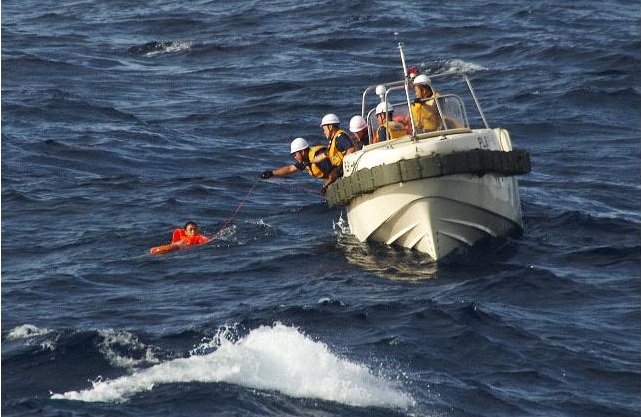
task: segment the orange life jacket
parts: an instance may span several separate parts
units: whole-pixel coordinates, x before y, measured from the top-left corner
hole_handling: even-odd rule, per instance
[[[207,242],[211,240],[210,238],[199,234],[191,236],[187,235],[184,229],[175,229],[172,236],[172,243],[183,242],[187,246],[202,244]]]
[[[312,176],[316,178],[326,178],[329,173],[325,173],[325,172],[321,170],[319,166],[313,163],[311,163],[306,167],[306,171]],[[327,146],[319,145],[321,146],[314,146],[309,149],[308,157],[310,161],[314,160],[317,153],[318,153],[327,149]]]
[[[187,236],[185,230],[183,229],[177,228],[179,229],[175,229],[172,236],[172,243],[176,243],[180,241],[185,237]]]
[[[163,254],[169,252],[180,249],[183,247],[197,245],[209,242],[211,238],[199,234],[191,236],[187,235],[184,229],[177,228],[179,229],[175,229],[172,235],[172,242],[168,244],[150,248],[150,253],[153,255]]]
[[[327,154],[328,157],[333,166],[340,166],[344,157],[345,153],[338,150],[337,147],[337,137],[341,134],[345,134],[352,144],[353,146],[353,142],[351,137],[348,133],[341,129],[338,129],[334,134],[330,140],[329,148]]]
[[[387,131],[387,135],[389,138],[389,140],[397,139],[398,138],[407,135],[407,131],[405,127],[400,123],[396,121],[392,120],[385,123],[384,125]],[[380,127],[376,130],[375,135],[374,144],[380,141],[384,141],[388,139],[387,137],[383,138],[379,138],[379,133]]]

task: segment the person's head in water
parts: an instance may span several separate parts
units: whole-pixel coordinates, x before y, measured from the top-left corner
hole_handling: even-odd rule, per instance
[[[191,221],[185,224],[184,229],[186,233],[187,236],[193,236],[199,234],[199,230],[198,226],[195,222]]]

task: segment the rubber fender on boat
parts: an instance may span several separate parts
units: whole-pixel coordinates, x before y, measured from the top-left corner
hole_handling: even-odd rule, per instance
[[[421,172],[423,176],[428,177],[437,177],[443,175],[443,164],[441,160],[440,155],[436,155],[432,157],[419,158],[421,168]]]
[[[414,158],[416,159],[402,160],[398,162],[400,167],[402,179],[406,182],[416,180],[422,178],[422,175],[420,162],[420,158]]]
[[[365,193],[372,192],[377,188],[374,182],[374,177],[372,174],[371,170],[367,168],[358,172],[362,173],[355,179],[358,183],[357,189]]]
[[[399,164],[398,162],[393,164],[376,166],[371,169],[373,177],[373,181],[376,188],[386,185],[397,183],[403,181],[402,175]]]
[[[432,178],[456,174],[471,173],[482,176],[488,173],[510,176],[526,174],[531,171],[531,163],[529,154],[526,150],[499,151],[476,149],[471,151],[460,152],[444,155],[436,155],[398,161],[394,163],[360,170],[347,177],[341,178],[329,187],[326,194],[327,201],[330,207],[346,205],[355,197],[372,192],[376,189],[387,185],[427,178]]]

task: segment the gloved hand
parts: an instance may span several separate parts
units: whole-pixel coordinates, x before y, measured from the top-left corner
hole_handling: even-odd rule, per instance
[[[262,179],[267,179],[272,177],[273,176],[273,172],[270,170],[266,170],[268,171],[265,171],[261,174],[260,174],[259,178]]]

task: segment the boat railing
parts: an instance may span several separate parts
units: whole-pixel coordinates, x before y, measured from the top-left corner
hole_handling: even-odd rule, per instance
[[[384,98],[386,99],[388,97],[381,97],[381,93],[386,95],[389,89],[399,89],[404,88],[405,81],[403,80],[398,81],[370,86],[365,89],[362,96],[362,109],[361,113],[362,117],[365,117],[367,106],[367,97],[374,91],[376,95],[378,95],[381,100]],[[399,87],[401,88],[394,88]]]
[[[444,130],[420,133],[415,137],[409,135],[390,141],[385,141],[367,145],[366,149],[369,151],[376,149],[393,149],[411,142],[420,142],[428,140],[441,141],[454,135],[471,133],[474,131],[469,128],[454,128],[446,131]],[[359,165],[357,162],[355,166]]]
[[[408,107],[405,101],[399,102],[392,102],[389,97],[392,92],[403,90],[404,92],[404,82],[400,81],[396,82],[382,85],[385,88],[381,88],[381,85],[376,86],[374,88],[378,89],[377,94],[381,101],[385,101],[392,105],[393,109],[394,120],[406,126],[409,120],[409,112]],[[378,123],[375,116],[376,106],[372,107],[365,116],[366,97],[367,89],[363,97],[363,116],[367,123],[369,135],[370,139],[374,137],[374,133],[378,127]],[[388,119],[389,115],[386,110],[386,119]],[[411,134],[411,129],[408,129],[408,134]]]
[[[468,103],[468,105],[463,108],[472,106],[476,110],[484,128],[489,128],[489,124],[488,124],[472,84],[467,74],[459,71],[449,71],[444,73],[434,74],[429,76],[433,83],[438,84],[440,80],[447,83],[447,80],[463,80],[467,88],[464,89],[460,87],[459,96],[463,96],[463,93],[468,93],[473,103]],[[448,90],[442,90],[445,92]]]
[[[440,118],[442,121],[444,130],[459,128],[469,128],[469,123],[463,100],[458,95],[450,94],[442,95],[436,98],[436,102]]]
[[[438,114],[438,119],[442,122],[438,128],[439,131],[465,128],[470,128],[470,125],[463,101],[458,95],[452,94],[445,94],[437,97],[434,101],[434,107]],[[416,137],[420,134],[429,132],[420,129],[415,126],[412,129],[411,122],[410,111],[405,101],[391,102],[386,94],[385,99],[393,106],[392,120],[403,124],[406,128],[408,135]],[[374,137],[374,133],[379,125],[374,113],[375,107],[369,109],[364,117],[367,123],[370,138]],[[388,93],[394,90],[391,88]]]
[[[479,128],[489,128],[475,92],[467,75],[460,72],[448,72],[439,74],[430,75],[435,93],[432,98],[435,110],[442,123],[438,130],[446,130],[466,128],[470,129]],[[371,86],[364,90],[362,98],[362,110],[361,114],[367,121],[371,139],[378,125],[373,113],[377,104],[383,101],[390,103],[394,108],[394,120],[402,119],[407,128],[409,135],[415,138],[420,134],[425,132],[418,129],[413,124],[412,115],[407,105],[412,103],[408,100],[405,79],[392,82]],[[470,119],[468,112],[470,108],[474,108],[473,119]],[[378,100],[371,99],[378,95]]]

